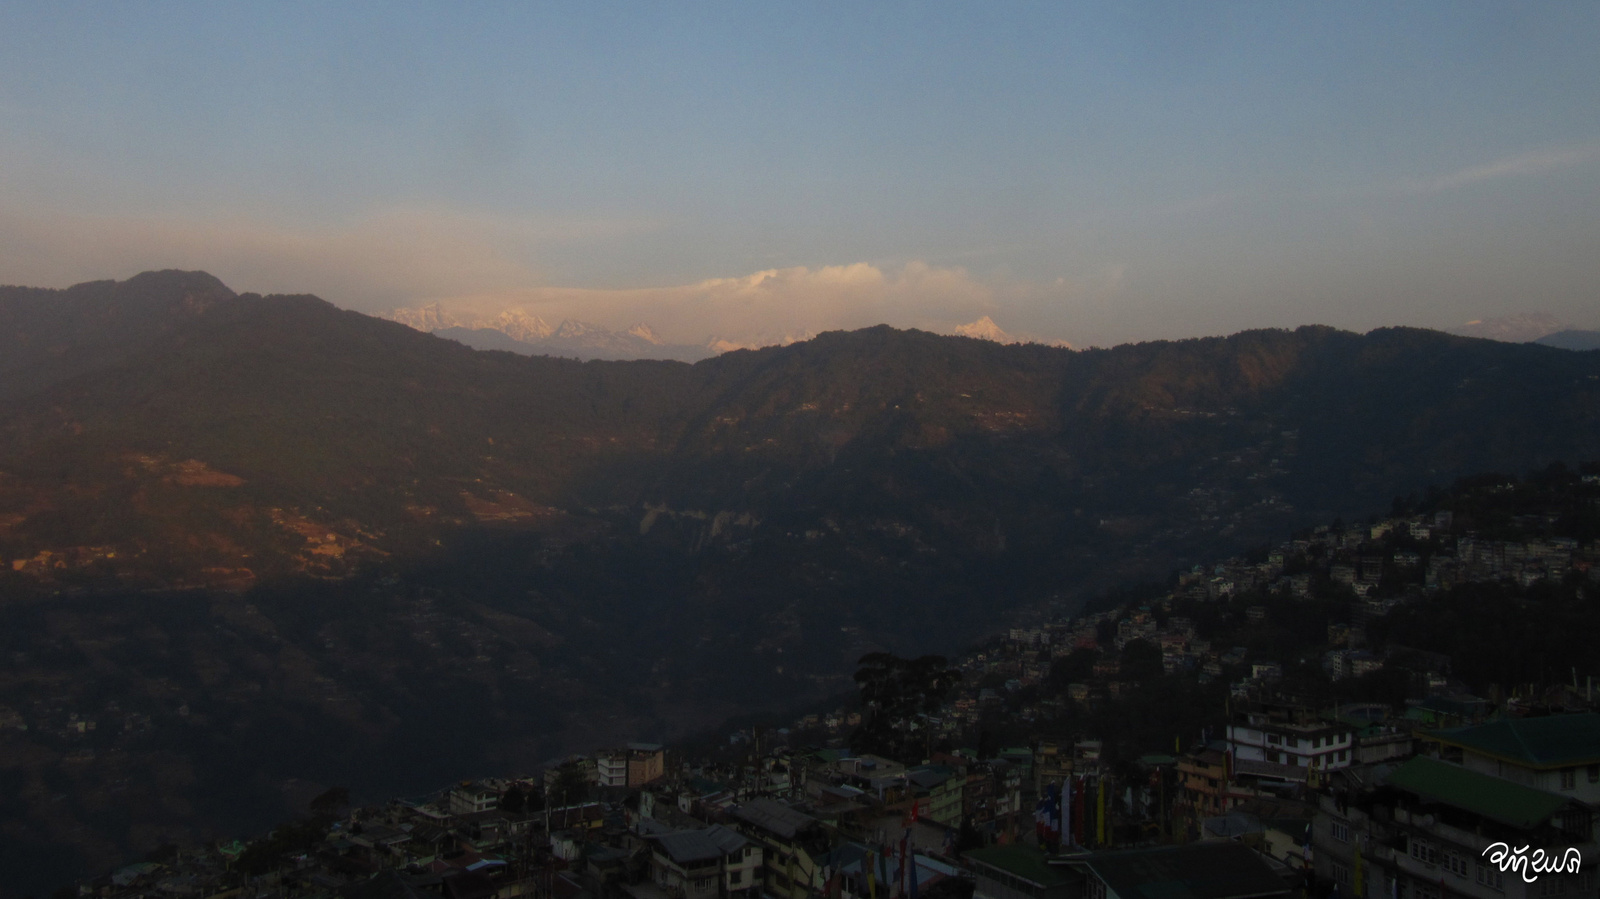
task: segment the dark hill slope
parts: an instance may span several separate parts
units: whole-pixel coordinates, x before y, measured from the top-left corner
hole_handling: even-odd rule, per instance
[[[1361,336],[1317,327],[1079,352],[874,328],[687,365],[667,362],[587,363],[477,351],[305,297],[230,296],[209,306],[192,300],[210,276],[161,273],[94,290],[96,296],[135,295],[151,324],[140,348],[114,363],[8,401],[0,431],[0,495],[12,511],[0,524],[0,559],[51,558],[18,570],[95,584],[239,584],[301,570],[343,576],[365,563],[415,564],[448,536],[489,526],[593,545],[601,532],[693,552],[778,529],[845,536],[845,523],[911,536],[912,545],[881,548],[886,560],[918,543],[928,559],[974,556],[1024,584],[1100,584],[1261,539],[1290,523],[1373,509],[1397,494],[1476,470],[1513,469],[1590,454],[1600,433],[1600,361],[1581,354],[1396,328]],[[104,330],[85,325],[80,343],[53,337],[65,356],[105,342]],[[873,543],[850,535],[850,553]]]
[[[209,273],[170,271],[147,272],[123,282],[106,281],[88,282],[63,290],[0,286],[0,400],[32,392],[74,375],[103,368],[140,351],[184,321],[234,297],[234,293]]]
[[[254,829],[277,813],[284,778],[345,783],[375,795],[409,792],[489,767],[526,767],[558,752],[702,726],[739,711],[782,706],[847,686],[853,661],[866,651],[945,649],[997,628],[1018,607],[1080,596],[1279,538],[1291,527],[1387,508],[1391,498],[1477,470],[1517,470],[1594,456],[1600,437],[1600,356],[1397,329],[1358,335],[1317,327],[1079,352],[874,328],[697,362],[583,362],[478,351],[304,297],[219,296],[207,305],[186,302],[210,276],[161,273],[117,285],[79,286],[147,329],[104,360],[15,381],[0,410],[0,703],[38,726],[0,733],[0,770],[21,784],[6,818],[38,833],[96,834],[93,853],[142,846],[149,834]],[[89,359],[117,333],[92,323],[60,329],[20,372],[44,370],[50,358]],[[72,713],[114,721],[93,738],[55,735]],[[189,783],[169,795],[108,793],[117,783]],[[111,301],[138,282],[140,301]]]
[[[210,276],[161,273],[140,278],[139,303],[168,313],[122,360],[9,401],[0,428],[0,497],[12,511],[0,524],[0,559],[52,558],[20,570],[101,585],[235,584],[302,570],[343,576],[365,563],[415,564],[450,535],[489,526],[591,545],[601,532],[693,552],[778,529],[844,535],[847,523],[911,536],[927,559],[974,556],[1024,584],[1101,584],[1262,539],[1287,525],[1382,507],[1391,496],[1472,471],[1525,467],[1590,454],[1600,433],[1600,361],[1585,355],[1397,328],[1359,335],[1315,327],[1080,352],[877,329],[830,333],[790,347],[732,353],[691,366],[672,362],[588,363],[477,351],[305,297],[231,297],[195,312],[194,293]],[[64,354],[104,342],[104,333],[88,326]]]

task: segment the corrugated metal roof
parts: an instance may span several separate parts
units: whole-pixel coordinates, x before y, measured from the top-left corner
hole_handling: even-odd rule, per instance
[[[1483,724],[1438,731],[1431,735],[1441,741],[1536,768],[1555,768],[1600,762],[1600,713],[1589,713],[1503,719]]]
[[[978,865],[995,869],[1019,878],[1042,888],[1049,888],[1065,884],[1070,879],[1065,872],[1049,865],[1043,852],[1024,845],[1013,844],[972,850],[965,854],[966,859]]]
[[[705,835],[726,854],[732,855],[751,843],[744,836],[720,824],[711,826],[704,831]]]
[[[1399,766],[1388,779],[1389,785],[1433,801],[1456,807],[1517,828],[1529,828],[1549,818],[1572,800],[1566,797],[1536,789],[1420,755]]]
[[[746,822],[784,838],[791,839],[804,830],[816,824],[816,819],[770,798],[757,798],[737,806],[734,810],[735,815]]]
[[[1246,899],[1288,895],[1289,887],[1259,854],[1240,843],[1229,841],[1216,841],[1155,848],[1094,853],[1069,861],[1087,868],[1121,899]]]
[[[701,831],[685,831],[660,836],[656,838],[661,847],[674,862],[681,864],[718,860],[723,855],[722,850]]]

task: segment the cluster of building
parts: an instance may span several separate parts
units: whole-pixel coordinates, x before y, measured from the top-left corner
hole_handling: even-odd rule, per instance
[[[919,765],[848,751],[843,734],[861,723],[849,707],[804,717],[792,729],[735,732],[720,762],[679,756],[660,744],[636,743],[553,764],[537,778],[468,781],[426,799],[349,810],[265,865],[242,844],[219,845],[125,868],[80,887],[83,897],[443,896],[452,899],[901,899],[1263,899],[1292,895],[1414,899],[1596,896],[1600,841],[1600,714],[1586,685],[1497,703],[1471,695],[1449,676],[1449,659],[1401,647],[1367,645],[1366,624],[1416,597],[1472,580],[1596,577],[1594,545],[1558,537],[1495,541],[1456,531],[1449,512],[1315,532],[1272,549],[1259,561],[1232,560],[1182,575],[1169,593],[1142,605],[1017,628],[956,663],[966,677],[942,708],[915,721],[929,739]],[[1427,688],[1401,708],[1367,702],[1316,709],[1283,696],[1283,665],[1233,644],[1205,610],[1231,608],[1244,628],[1267,620],[1272,602],[1340,598],[1355,608],[1349,621],[1330,622],[1320,656],[1327,674],[1340,679],[1403,663]],[[1161,673],[1229,684],[1230,713],[1183,751],[1112,760],[1096,734],[1051,734],[1078,709],[1112,703],[1137,686],[1119,660],[1136,640],[1159,652]],[[993,714],[1038,724],[1027,744],[985,751],[952,749]],[[1057,664],[1086,650],[1094,662],[1071,684],[1051,675]],[[1548,867],[1531,869],[1534,850],[1543,850]],[[1537,534],[1551,521],[1516,522]]]
[[[981,761],[966,753],[942,753],[917,766],[843,750],[780,748],[747,754],[736,763],[696,765],[650,743],[565,761],[536,778],[467,781],[427,798],[349,809],[267,865],[245,866],[252,847],[236,843],[186,850],[166,860],[129,866],[79,887],[83,897],[400,897],[600,899],[1061,899],[1181,896],[1234,897],[1329,896],[1393,899],[1595,897],[1600,846],[1600,715],[1590,711],[1519,717],[1504,714],[1452,728],[1399,728],[1378,705],[1348,707],[1323,715],[1284,704],[1254,703],[1234,716],[1218,739],[1179,757],[1147,756],[1132,770],[1105,765],[1096,740],[1040,740]],[[619,757],[636,782],[600,783]],[[577,782],[585,789],[579,801],[558,801]]]
[[[1482,704],[1449,678],[1449,659],[1404,647],[1370,645],[1366,625],[1408,602],[1465,583],[1512,580],[1525,586],[1543,579],[1562,580],[1575,571],[1600,585],[1600,548],[1569,537],[1541,536],[1515,540],[1489,539],[1459,529],[1451,511],[1341,528],[1319,527],[1304,537],[1274,546],[1259,562],[1234,559],[1181,574],[1170,592],[1139,605],[1010,629],[1006,637],[958,662],[967,679],[929,726],[943,736],[957,736],[980,721],[988,707],[1002,706],[1023,721],[1045,720],[1079,706],[1114,701],[1134,686],[1122,677],[1117,654],[1136,639],[1158,646],[1165,674],[1192,673],[1202,683],[1228,677],[1231,693],[1241,701],[1271,695],[1288,659],[1257,654],[1229,641],[1203,636],[1195,616],[1183,610],[1229,605],[1258,598],[1245,609],[1246,626],[1266,621],[1275,602],[1333,598],[1349,603],[1349,621],[1329,621],[1321,667],[1335,680],[1369,674],[1397,661],[1429,680],[1418,716],[1429,717],[1435,705]],[[1065,685],[1064,693],[1045,689],[1053,663],[1082,648],[1101,654],[1088,678]],[[1514,524],[1533,533],[1552,530],[1554,515],[1521,515]],[[1012,694],[1027,695],[1023,702],[1007,702]],[[830,721],[843,722],[842,709]]]
[[[1301,874],[1233,842],[1112,849],[1105,822],[1110,792],[1098,799],[1101,822],[1079,846],[1072,845],[1071,827],[1041,818],[1033,803],[1042,792],[1057,796],[1092,746],[1044,742],[984,761],[950,753],[916,766],[841,750],[784,748],[748,755],[738,764],[696,765],[670,758],[664,748],[649,743],[565,760],[536,778],[467,781],[423,800],[396,800],[382,806],[349,809],[265,865],[248,861],[252,847],[237,842],[186,850],[170,858],[131,865],[80,886],[79,895],[105,897],[401,897],[603,899],[895,899],[906,896],[950,899],[1135,895],[1127,890],[1153,882],[1148,868],[1216,881],[1218,899],[1289,896]],[[621,757],[637,783],[603,784],[600,777]],[[991,826],[995,838],[971,840],[974,819]],[[557,801],[576,782],[586,787],[581,802]]]

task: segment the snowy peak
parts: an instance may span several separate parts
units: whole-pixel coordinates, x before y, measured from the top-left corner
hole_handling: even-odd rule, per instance
[[[816,336],[815,332],[789,332],[779,335],[767,334],[744,340],[735,340],[715,336],[706,343],[706,348],[714,354],[718,354],[743,349],[758,349],[771,346],[788,346],[792,344],[809,340]]]
[[[1008,344],[1019,342],[999,327],[989,316],[985,315],[973,322],[957,326],[953,329],[956,335]]]
[[[650,327],[646,324],[641,322],[635,324],[628,329],[626,333],[646,342],[652,345],[663,345],[664,341],[658,337]]]
[[[1029,343],[1068,349],[1072,349],[1072,345],[1064,340],[1049,338],[1041,338],[1028,335],[1013,335],[1000,328],[989,316],[985,315],[973,322],[957,326],[952,330],[955,335],[962,336],[1004,344],[1014,344]]]
[[[401,308],[390,311],[386,317],[394,321],[424,332],[431,332],[446,328],[463,326],[461,321],[446,311],[436,302],[417,308]]]
[[[1572,327],[1551,314],[1542,312],[1516,314],[1484,320],[1474,320],[1456,328],[1449,329],[1449,333],[1464,336],[1490,339],[1509,342],[1530,342]]]
[[[613,332],[603,326],[578,320],[567,319],[562,321],[551,336],[557,339],[568,340],[605,340],[615,335]]]
[[[476,327],[485,327],[500,331],[516,340],[531,342],[543,339],[551,335],[554,329],[542,319],[519,308],[512,308],[503,311],[496,317],[481,321]]]

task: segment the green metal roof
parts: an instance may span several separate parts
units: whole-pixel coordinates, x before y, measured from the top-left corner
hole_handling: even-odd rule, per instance
[[[1569,798],[1529,787],[1424,756],[1418,756],[1401,765],[1389,777],[1388,784],[1426,799],[1456,807],[1517,828],[1526,829],[1546,820],[1570,802]]]
[[[1069,878],[1064,872],[1050,866],[1046,861],[1048,856],[1039,850],[1024,845],[1013,844],[972,850],[964,854],[969,861],[1007,873],[1043,888],[1058,886],[1068,882]]]
[[[1064,857],[1069,863],[1086,867],[1105,884],[1108,892],[1124,899],[1262,899],[1287,896],[1290,890],[1288,885],[1261,856],[1241,843],[1230,841],[1203,841],[1184,845],[1090,853],[1079,857]]]
[[[1529,718],[1509,718],[1471,726],[1438,731],[1431,735],[1443,742],[1536,768],[1555,768],[1600,762],[1600,712]]]

